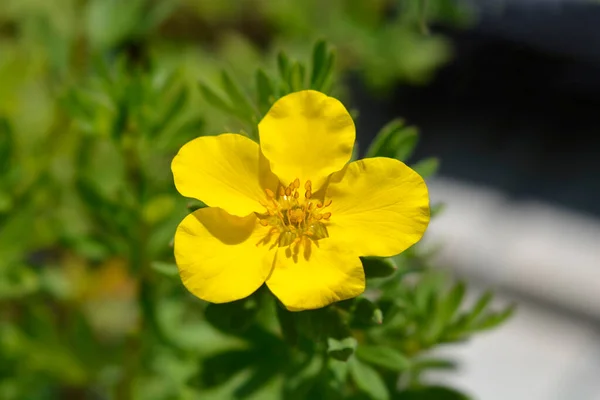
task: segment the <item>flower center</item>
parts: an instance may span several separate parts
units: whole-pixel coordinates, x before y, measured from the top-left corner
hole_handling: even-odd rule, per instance
[[[329,200],[324,203],[319,200],[312,199],[312,185],[309,179],[304,186],[305,191],[302,199],[299,194],[300,182],[298,178],[287,187],[280,186],[276,195],[270,188],[265,190],[268,200],[262,204],[266,207],[266,212],[258,215],[262,226],[272,226],[263,243],[268,243],[271,237],[277,237],[276,244],[280,247],[295,245],[300,243],[304,240],[310,240],[314,241],[329,237],[326,225],[331,216],[331,212],[322,212],[333,202]]]

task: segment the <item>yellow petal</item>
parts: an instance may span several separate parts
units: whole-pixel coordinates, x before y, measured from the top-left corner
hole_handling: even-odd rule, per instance
[[[260,151],[258,144],[239,134],[222,134],[217,136],[208,136],[195,139],[185,144],[173,160],[171,166],[177,190],[184,196],[198,199],[210,206],[217,206],[234,215],[244,216],[254,212],[264,212],[264,207],[259,203],[266,200],[264,189],[269,188],[274,189],[277,184],[277,179],[269,170],[268,163]]]
[[[262,151],[270,163],[271,169],[286,186],[297,178],[304,182],[311,179],[314,192],[323,184],[328,175],[341,169],[350,160],[355,139],[355,127],[351,117],[343,105],[337,100],[317,91],[308,90],[290,94],[278,100],[259,124],[259,131]]]
[[[344,170],[332,175],[327,191],[327,197],[333,201],[328,209],[332,214],[328,228],[330,238],[344,242],[361,256],[390,256],[400,253],[421,239],[429,223],[430,215],[428,191],[425,183],[420,175],[400,161],[389,158],[369,158],[350,163]]]
[[[363,268],[360,259],[347,249],[337,246],[336,242],[326,239],[322,239],[315,243],[306,240],[297,252],[293,252],[288,248],[280,248],[277,253],[275,265],[270,276],[267,280],[267,285],[276,297],[291,311],[297,311],[320,308],[337,301],[352,298],[361,294],[365,288],[365,280]]]
[[[219,208],[210,207],[200,209],[189,215],[180,223],[175,234],[174,251],[182,282],[188,290],[201,299],[215,303],[229,302],[249,296],[263,284],[273,265],[275,251],[269,251],[267,246],[257,245],[267,233],[267,229],[259,224],[256,216],[252,214],[246,217],[233,216]]]

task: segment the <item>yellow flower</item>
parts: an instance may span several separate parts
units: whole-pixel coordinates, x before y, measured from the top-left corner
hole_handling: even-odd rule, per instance
[[[388,158],[370,158],[349,163],[355,139],[354,123],[344,106],[337,100],[315,91],[302,91],[290,94],[278,100],[259,124],[260,145],[241,135],[228,133],[194,139],[183,146],[172,162],[175,185],[183,196],[199,199],[209,206],[191,213],[181,222],[175,234],[174,251],[181,278],[187,289],[199,298],[215,303],[229,302],[249,296],[265,282],[274,295],[291,311],[319,308],[361,294],[365,287],[365,276],[359,256],[394,256],[420,240],[429,222],[429,203],[427,187],[419,175],[400,161]]]

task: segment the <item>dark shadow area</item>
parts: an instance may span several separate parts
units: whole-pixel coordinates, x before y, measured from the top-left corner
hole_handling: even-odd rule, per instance
[[[600,6],[580,3],[560,6],[524,2],[519,6],[508,7],[500,14],[484,14],[478,25],[466,31],[436,28],[451,36],[455,47],[454,61],[441,70],[431,84],[423,87],[398,86],[388,100],[376,101],[368,98],[364,89],[355,85],[354,103],[368,119],[360,118],[357,125],[363,146],[389,118],[400,116],[421,129],[421,141],[411,162],[433,154],[442,159],[441,175],[497,188],[516,198],[541,200],[600,216],[600,128],[597,123],[600,106],[600,44],[600,23]]]

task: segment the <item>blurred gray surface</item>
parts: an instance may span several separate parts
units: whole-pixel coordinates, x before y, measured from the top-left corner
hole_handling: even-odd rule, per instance
[[[441,216],[432,222],[424,240],[429,245],[443,244],[439,257],[440,264],[474,284],[474,291],[495,288],[499,294],[499,302],[516,301],[519,307],[516,316],[504,327],[476,338],[467,344],[448,347],[444,352],[462,361],[463,368],[456,374],[433,377],[470,392],[476,400],[600,400],[600,221],[588,216],[540,203],[514,201],[497,191],[452,180],[439,178],[429,183],[432,202],[443,201],[448,206]]]

